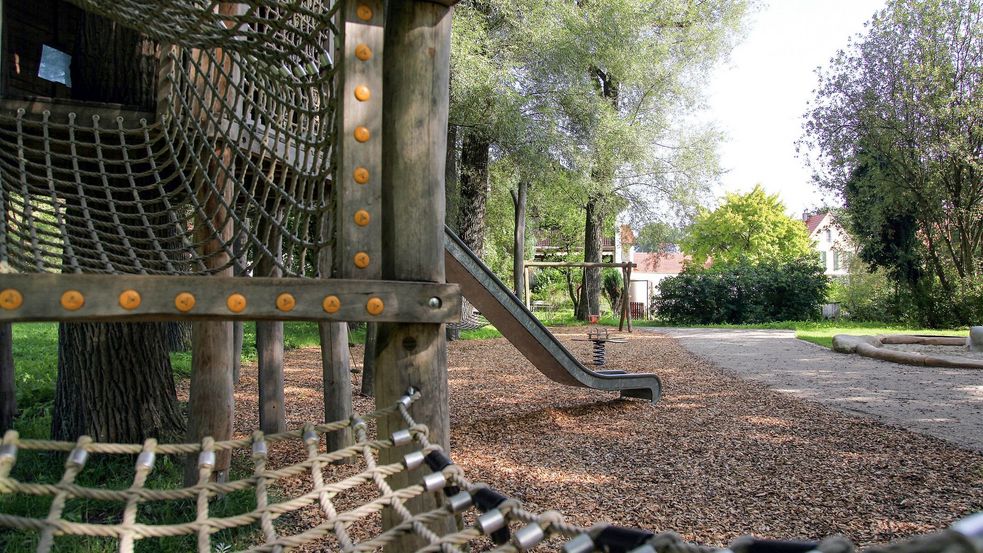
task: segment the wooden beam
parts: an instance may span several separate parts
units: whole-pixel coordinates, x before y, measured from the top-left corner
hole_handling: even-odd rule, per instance
[[[296,320],[441,323],[460,320],[460,291],[456,284],[333,279],[267,278],[236,278],[225,276],[168,276],[69,274],[40,273],[36,274],[0,274],[0,292],[13,291],[22,297],[22,305],[13,309],[0,308],[0,322],[57,321],[84,321],[235,320]],[[71,311],[62,306],[62,295],[69,291],[77,291],[82,297],[82,306]],[[134,290],[139,296],[139,305],[131,309],[121,306],[121,295]],[[178,297],[188,293],[195,302],[188,312],[178,309]],[[229,298],[237,293],[246,303],[239,312],[230,309]],[[382,302],[382,311],[376,315],[369,312],[369,303],[374,297]],[[283,294],[289,294],[295,305],[289,312],[282,309]],[[325,311],[325,299],[329,301],[330,312]],[[334,304],[330,298],[337,298],[337,310]]]
[[[327,323],[319,326],[321,344],[323,385],[324,421],[329,422],[350,418],[353,413],[351,376],[348,343],[348,323]],[[326,437],[327,452],[347,447],[353,443],[350,428],[340,431],[328,433]]]
[[[284,407],[284,331],[283,321],[256,321],[256,344],[257,356],[260,429],[265,433],[278,433],[286,430]],[[269,220],[263,220],[261,224],[260,236],[268,236],[266,247],[271,255],[262,254],[256,264],[256,274],[268,277],[276,278],[281,276],[280,264],[282,260],[282,235]],[[275,215],[278,220],[282,217],[282,210],[277,210]]]
[[[344,7],[343,52],[339,58],[341,81],[338,107],[340,111],[338,135],[338,176],[336,180],[336,267],[340,278],[378,278],[382,273],[381,247],[382,227],[382,148],[384,33],[386,2],[379,0],[347,0]]]
[[[548,262],[526,261],[524,267],[548,267],[571,268],[625,268],[626,266],[637,267],[635,263],[615,263],[593,262]]]
[[[449,88],[450,37],[452,9],[434,3],[402,0],[390,3],[385,32],[386,58],[384,62],[385,87],[383,133],[383,278],[398,280],[445,282],[444,239],[445,198],[444,194]],[[422,399],[411,406],[411,413],[417,421],[430,427],[430,442],[449,448],[449,425],[446,340],[443,325],[420,322],[404,324],[381,324],[378,331],[375,391],[377,406],[390,406],[412,386],[422,392]],[[406,505],[413,512],[433,509],[442,500],[440,494],[428,494]],[[379,436],[385,436],[403,425],[397,415],[378,420]],[[401,473],[391,478],[394,488],[418,482],[424,472]],[[416,550],[420,543],[414,536],[405,536],[386,551]],[[399,462],[406,448],[384,449],[381,463]],[[402,520],[388,508],[383,514],[383,528],[389,528]],[[437,533],[453,529],[453,521],[449,516],[445,524],[434,523]]]

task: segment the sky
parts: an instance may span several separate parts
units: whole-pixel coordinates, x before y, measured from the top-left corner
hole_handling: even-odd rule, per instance
[[[709,116],[726,138],[719,148],[722,166],[726,171],[717,190],[719,197],[726,192],[747,192],[758,182],[770,193],[779,193],[790,215],[800,216],[804,210],[822,206],[826,196],[812,184],[810,171],[796,155],[794,143],[802,134],[803,116],[817,84],[815,70],[819,66],[826,66],[837,50],[846,47],[849,38],[863,31],[863,24],[886,5],[886,0],[766,0],[767,4],[754,15],[745,38],[733,51],[731,57],[712,73],[708,92]],[[827,203],[835,206],[836,198],[827,198]]]

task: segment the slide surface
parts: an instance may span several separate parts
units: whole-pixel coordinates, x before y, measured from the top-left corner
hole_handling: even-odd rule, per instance
[[[654,374],[631,374],[590,370],[578,361],[556,338],[493,273],[450,229],[445,229],[445,256],[447,281],[459,284],[464,295],[537,369],[550,379],[561,384],[611,391],[619,391],[621,396],[645,399],[655,403],[661,396],[661,380]]]

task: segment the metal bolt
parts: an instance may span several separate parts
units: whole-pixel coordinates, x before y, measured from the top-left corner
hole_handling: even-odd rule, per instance
[[[253,458],[266,458],[268,454],[267,444],[264,439],[253,443],[252,446],[252,454]]]
[[[431,297],[428,301],[428,306],[433,309],[437,309],[441,307],[442,305],[442,300],[438,297]]]

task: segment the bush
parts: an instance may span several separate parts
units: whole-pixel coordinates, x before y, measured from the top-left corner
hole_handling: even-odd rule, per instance
[[[811,260],[800,260],[778,265],[760,265],[742,264],[721,269],[689,268],[680,275],[663,280],[660,284],[660,295],[656,300],[657,314],[666,321],[677,324],[754,324],[779,321],[816,319],[820,314],[820,305],[825,302],[829,281],[818,264]]]

